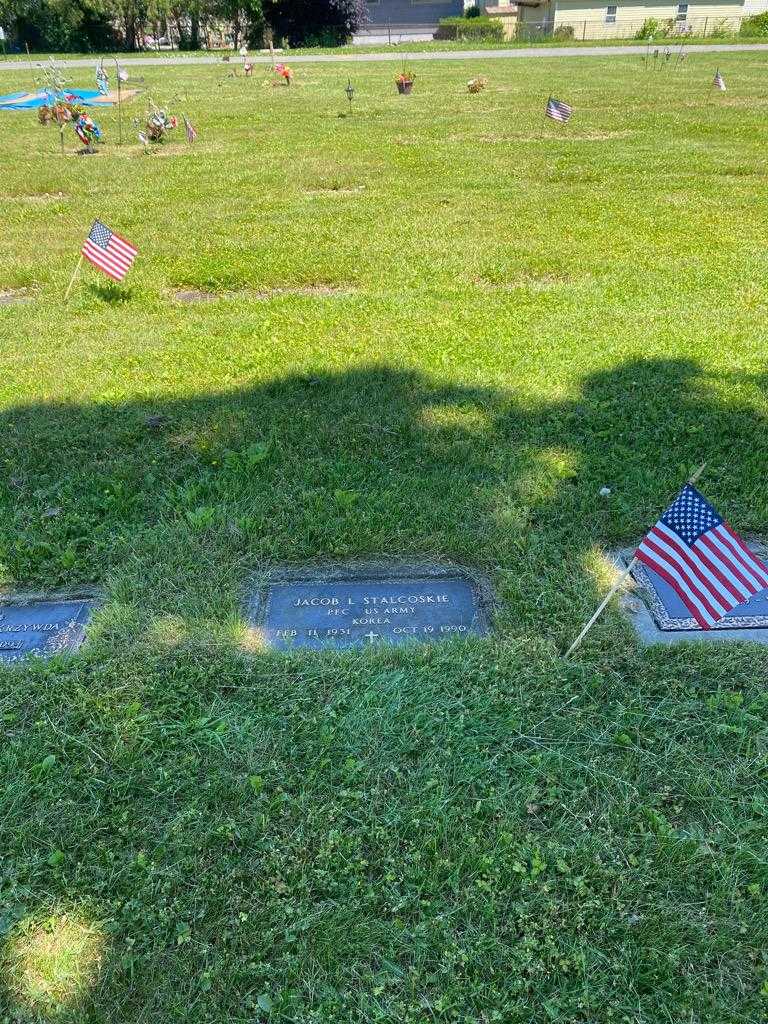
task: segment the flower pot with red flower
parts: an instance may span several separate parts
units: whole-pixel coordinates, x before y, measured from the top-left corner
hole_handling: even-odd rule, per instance
[[[286,86],[290,86],[293,78],[293,72],[290,67],[282,63],[279,63],[274,65],[274,72],[276,73]]]
[[[412,73],[403,71],[397,76],[395,80],[399,95],[409,95],[412,91],[415,77]]]

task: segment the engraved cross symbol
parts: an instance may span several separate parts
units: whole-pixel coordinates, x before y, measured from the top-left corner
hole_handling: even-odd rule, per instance
[[[369,640],[370,643],[373,643],[374,639],[379,638],[380,635],[375,633],[372,631],[364,635],[364,638]]]

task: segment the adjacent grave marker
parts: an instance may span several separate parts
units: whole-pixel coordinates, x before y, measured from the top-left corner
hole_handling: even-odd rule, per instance
[[[704,630],[697,623],[673,588],[654,571],[641,563],[637,563],[631,572],[632,592],[621,597],[621,607],[632,623],[641,639],[647,643],[673,644],[690,640],[712,642],[735,639],[768,644],[768,590],[756,594],[746,603],[728,613],[711,630]],[[626,569],[634,553],[634,548],[614,554],[614,562],[620,570]],[[766,559],[766,547],[754,541],[749,546],[760,558]]]
[[[248,611],[249,622],[268,646],[282,650],[305,648],[320,650],[370,646],[383,643],[399,646],[414,642],[427,643],[458,636],[483,635],[488,632],[487,610],[490,603],[487,588],[474,578],[454,567],[438,566],[373,567],[360,566],[312,573],[308,571],[273,576],[251,599]]]
[[[76,651],[83,641],[86,627],[96,603],[94,598],[0,598],[0,663],[16,662],[31,656],[47,657],[67,651]]]

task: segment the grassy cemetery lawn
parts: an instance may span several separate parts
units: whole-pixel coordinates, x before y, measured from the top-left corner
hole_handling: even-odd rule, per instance
[[[0,559],[0,583],[22,593],[97,587],[103,603],[79,655],[0,669],[0,1020],[101,1022],[572,1022],[576,1024],[758,1023],[768,1008],[766,649],[741,644],[642,649],[615,609],[608,612],[570,663],[560,656],[611,582],[604,551],[637,542],[697,463],[708,462],[700,487],[741,533],[766,533],[766,212],[768,79],[762,55],[720,55],[728,93],[713,93],[714,59],[692,53],[680,70],[645,70],[639,58],[419,65],[413,96],[397,97],[392,65],[299,67],[293,87],[273,88],[262,68],[249,81],[218,67],[141,69],[154,100],[190,117],[200,137],[190,149],[182,133],[147,157],[129,123],[147,107],[141,95],[123,110],[125,145],[117,149],[117,112],[97,112],[109,142],[95,158],[59,154],[58,130],[37,126],[35,112],[0,112]],[[249,580],[275,564],[379,558],[451,560],[488,574],[499,600],[493,637],[408,649],[286,656],[264,652],[244,624],[241,601]],[[94,216],[138,245],[137,265],[119,288],[88,267],[66,306],[61,297]],[[576,108],[569,126],[542,122],[549,92]],[[3,74],[3,92],[31,88],[30,76]],[[488,74],[488,90],[469,96],[467,78]],[[356,92],[350,117],[344,90],[349,70]],[[71,72],[73,83],[91,86],[91,72]]]

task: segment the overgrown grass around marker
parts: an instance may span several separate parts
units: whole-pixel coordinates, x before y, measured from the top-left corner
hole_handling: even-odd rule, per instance
[[[572,664],[559,656],[606,588],[605,549],[637,540],[695,463],[708,462],[703,488],[742,532],[766,532],[766,187],[764,66],[758,55],[718,55],[729,92],[712,93],[713,59],[693,54],[679,71],[647,71],[639,59],[419,65],[413,96],[396,96],[391,65],[301,66],[290,89],[208,68],[142,70],[152,97],[191,118],[201,136],[192,150],[179,138],[147,157],[128,126],[144,100],[124,110],[125,146],[116,148],[117,112],[100,114],[109,143],[97,157],[58,156],[58,132],[36,126],[34,114],[0,112],[0,290],[28,301],[0,305],[0,575],[6,588],[98,587],[103,603],[78,657],[0,670],[0,943],[0,1019],[131,1022],[511,1022],[756,1024],[766,1016],[767,655],[747,645],[644,650],[611,610]],[[276,564],[380,557],[450,559],[489,574],[499,601],[492,638],[419,649],[286,658],[252,652],[241,615],[244,581]],[[60,298],[95,215],[139,245],[140,256],[124,287],[109,287],[89,269],[66,307]],[[566,128],[542,123],[549,92],[575,105]],[[489,76],[487,91],[467,94],[469,71]],[[356,90],[351,116],[343,89],[350,75]],[[29,85],[5,72],[6,92]]]

